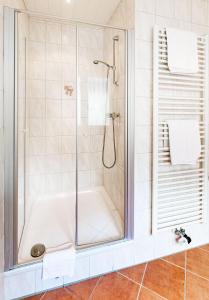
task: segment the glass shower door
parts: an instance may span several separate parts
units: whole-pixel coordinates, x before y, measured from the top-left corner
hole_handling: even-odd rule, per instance
[[[18,255],[18,263],[24,263],[31,260],[31,249],[38,244],[43,244],[47,249],[69,243],[75,243],[75,217],[76,195],[76,78],[76,25],[19,14],[17,28],[19,32],[18,38],[17,61],[19,65],[17,77],[19,92],[17,101],[18,109],[18,189],[19,193],[18,202],[18,228],[21,239]],[[21,38],[26,27],[25,45]],[[22,27],[21,18],[27,18],[27,22]]]
[[[4,23],[11,33],[8,38],[12,46],[7,57],[5,66],[12,66],[9,70],[13,76],[6,76],[7,80],[6,88],[9,101],[4,112],[7,136],[6,141],[8,152],[6,156],[7,176],[7,197],[15,207],[7,205],[8,221],[7,225],[11,232],[15,229],[14,233],[7,240],[6,248],[11,250],[10,243],[14,243],[14,251],[7,260],[7,265],[22,264],[33,261],[31,250],[37,244],[43,244],[47,250],[68,243],[81,247],[86,247],[97,244],[125,238],[126,182],[126,150],[127,146],[126,137],[126,32],[122,30],[115,30],[105,27],[69,22],[18,12],[18,18],[14,20],[14,10],[7,8],[7,13],[12,22]],[[14,114],[14,126],[11,126],[11,113]],[[10,78],[15,78],[15,83],[10,86]],[[13,178],[17,189],[13,189]],[[16,95],[15,106],[13,95]]]
[[[124,228],[125,218],[124,214],[125,204],[125,147],[125,125],[126,119],[124,115],[126,103],[125,90],[125,32],[121,30],[112,30],[108,28],[84,25],[79,25],[77,30],[78,64],[77,84],[78,88],[77,103],[77,219],[77,229],[76,238],[78,246],[86,246],[120,239],[124,238],[125,232]],[[114,82],[117,78],[118,83]]]
[[[59,245],[71,242],[77,246],[84,247],[106,242],[123,239],[125,235],[125,207],[126,197],[125,192],[126,172],[125,168],[126,144],[126,116],[125,112],[126,102],[125,86],[126,78],[125,55],[125,32],[121,30],[114,30],[103,27],[60,22],[28,16],[23,27],[18,19],[19,40],[19,47],[16,59],[19,66],[19,73],[16,77],[19,81],[18,108],[18,188],[19,192],[18,203],[18,220],[19,240],[18,263],[24,263],[32,260],[31,250],[35,244],[44,244],[46,248],[58,247]],[[31,28],[23,34],[23,28]]]

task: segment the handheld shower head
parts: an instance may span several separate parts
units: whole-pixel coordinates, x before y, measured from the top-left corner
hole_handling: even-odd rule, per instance
[[[113,68],[113,66],[111,66],[107,63],[103,61],[99,60],[94,60],[93,63],[96,64],[102,63],[103,64],[107,67],[109,68]]]

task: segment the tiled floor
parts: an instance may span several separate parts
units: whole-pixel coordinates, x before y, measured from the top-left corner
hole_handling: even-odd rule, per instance
[[[170,256],[144,264],[139,265],[106,275],[69,286],[32,297],[27,298],[27,300],[89,300],[87,299],[96,300],[161,300],[165,299],[174,300],[209,300],[209,244],[202,247],[182,253],[176,255]]]

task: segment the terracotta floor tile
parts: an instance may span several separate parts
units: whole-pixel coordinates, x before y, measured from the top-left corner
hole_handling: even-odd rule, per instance
[[[185,268],[185,252],[181,252],[183,253],[179,253],[174,255],[172,255],[162,258],[165,260],[169,262],[179,266]]]
[[[209,252],[209,244],[201,246],[199,248],[203,249]]]
[[[120,273],[137,282],[137,283],[141,283],[144,272],[146,265],[147,264],[142,264],[128,268],[120,270],[119,273]]]
[[[117,273],[112,273],[102,277],[94,291],[91,298],[93,300],[136,300],[139,288],[139,285],[136,284]]]
[[[73,293],[72,293],[64,288],[61,288],[59,289],[47,292],[45,294],[41,299],[42,300],[80,300],[81,298]]]
[[[28,300],[89,300],[89,298],[92,300],[136,300],[139,289],[139,284],[141,283],[146,264],[142,264],[133,267],[127,268],[117,272],[106,275],[101,278],[95,278],[69,286],[26,298]],[[185,259],[185,252],[179,254],[168,256],[162,259],[148,263],[141,290],[138,300],[161,300],[165,299],[174,300],[179,300],[184,299],[184,270],[176,266],[184,267]],[[187,251],[187,300],[209,300],[209,245],[205,245],[195,249]],[[189,272],[190,271],[205,278],[202,278]],[[135,280],[138,284],[134,283]]]
[[[209,281],[200,277],[190,273],[191,272],[187,272],[187,280],[186,299],[189,300],[208,300],[209,298]]]
[[[162,260],[155,260],[157,261],[150,262],[147,267],[143,283],[144,286],[154,291],[161,296],[169,299],[170,300],[179,300],[184,299],[184,270],[180,268],[170,264]]]
[[[152,291],[147,289],[147,288],[142,287],[138,300],[163,300],[166,298],[163,298]]]
[[[44,294],[44,293],[37,295],[25,298],[25,300],[40,300],[41,298]]]
[[[209,253],[201,249],[197,248],[196,249],[190,250],[187,253],[187,269],[207,279],[209,279]]]
[[[85,300],[89,299],[89,298],[97,283],[99,279],[99,278],[100,277],[84,281],[70,286],[65,287],[68,291],[72,292],[78,296],[83,300]]]

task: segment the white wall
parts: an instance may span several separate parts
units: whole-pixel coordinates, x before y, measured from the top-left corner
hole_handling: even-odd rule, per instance
[[[135,0],[135,53],[135,82],[136,86],[135,91],[136,95],[135,102],[135,240],[144,240],[144,244],[149,241],[152,250],[150,254],[153,258],[182,250],[174,241],[174,237],[172,231],[166,231],[161,234],[151,235],[151,202],[152,160],[152,64],[152,31],[155,24],[160,25],[164,27],[169,26],[179,28],[185,30],[191,30],[199,34],[209,34],[209,12],[209,4],[207,0]],[[196,244],[207,242],[207,234],[198,235],[201,225],[190,226],[188,230],[193,240],[193,248]],[[203,231],[208,232],[208,223]]]
[[[27,150],[28,159],[27,170],[27,184],[28,192],[26,204],[48,197],[55,197],[59,194],[69,194],[75,193],[76,165],[75,147],[76,143],[76,46],[76,29],[74,25],[70,25],[48,22],[35,18],[30,18],[30,25],[28,47],[28,105],[29,132],[27,138],[29,146]],[[78,160],[78,176],[79,190],[87,189],[94,186],[103,185],[103,176],[101,160],[102,138],[103,129],[98,126],[90,126],[88,123],[88,93],[87,84],[89,77],[93,77],[101,76],[101,70],[93,64],[94,58],[103,57],[103,30],[81,27],[79,30],[79,86],[80,90],[79,94],[78,133],[78,149],[79,153]],[[72,96],[66,95],[64,88],[65,85],[73,86],[74,90]],[[26,206],[28,206],[30,211],[31,204]]]
[[[116,158],[114,154],[113,133],[112,120],[108,120],[106,128],[106,135],[104,157],[105,163],[109,166],[116,160],[115,164],[111,169],[104,168],[104,186],[115,206],[118,210],[123,221],[124,219],[124,178],[125,148],[124,142],[125,130],[125,120],[124,116],[125,106],[125,75],[125,33],[121,30],[114,30],[109,28],[105,29],[104,40],[104,56],[105,61],[111,64],[113,63],[113,37],[118,35],[119,41],[115,43],[116,63],[116,80],[118,81],[118,85],[112,84],[113,80],[113,73],[111,69],[109,75],[109,109],[107,112],[113,113],[111,112],[119,113],[119,117],[114,120],[116,152]],[[123,27],[125,27],[124,23]]]

